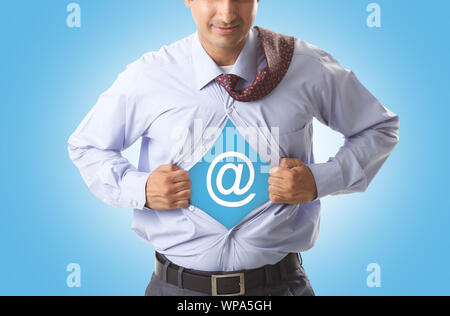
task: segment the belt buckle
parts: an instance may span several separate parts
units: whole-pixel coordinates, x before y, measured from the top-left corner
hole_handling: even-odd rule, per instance
[[[213,275],[212,274],[211,279],[212,285],[211,283],[212,292],[212,296],[240,296],[245,294],[245,282],[244,273],[237,273],[235,274],[217,275]],[[228,294],[224,294],[218,295],[217,290],[217,279],[229,278],[233,278],[234,277],[239,277],[240,279],[239,286],[240,284],[240,291],[237,293]]]

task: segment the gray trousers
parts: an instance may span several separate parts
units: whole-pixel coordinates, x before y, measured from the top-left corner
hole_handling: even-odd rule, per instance
[[[316,296],[311,286],[308,278],[302,266],[297,269],[287,274],[284,280],[276,282],[271,282],[268,280],[264,286],[247,290],[245,296]],[[153,273],[151,279],[150,283],[147,288],[145,294],[147,296],[209,296],[208,294],[191,291],[171,284],[161,280]]]

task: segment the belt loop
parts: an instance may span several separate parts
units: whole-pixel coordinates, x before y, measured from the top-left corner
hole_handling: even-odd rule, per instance
[[[185,268],[180,266],[178,270],[178,286],[179,288],[183,288],[183,284],[182,275],[184,269]]]
[[[299,261],[300,265],[303,266],[303,260],[301,254],[302,253],[298,253]]]
[[[170,261],[166,261],[164,264],[163,271],[163,281],[166,282],[167,282],[167,271],[169,264],[170,266]]]

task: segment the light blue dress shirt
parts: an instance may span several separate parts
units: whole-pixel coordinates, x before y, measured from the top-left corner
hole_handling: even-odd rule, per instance
[[[132,228],[141,238],[178,265],[199,270],[212,271],[231,271],[254,268],[277,262],[290,252],[302,252],[312,248],[319,234],[320,212],[320,199],[326,196],[365,191],[398,142],[399,117],[383,106],[359,81],[353,72],[343,68],[330,54],[296,37],[294,55],[288,72],[277,88],[268,96],[255,102],[245,103],[234,100],[214,79],[223,72],[203,49],[197,32],[155,52],[147,53],[127,67],[108,90],[101,95],[98,101],[68,140],[69,154],[89,188],[98,198],[115,207],[134,209]],[[218,127],[223,129],[228,119],[239,129],[254,127],[261,131],[271,127],[279,127],[278,158],[271,161],[271,167],[277,166],[282,157],[299,158],[311,169],[317,183],[318,197],[315,201],[299,205],[276,204],[268,201],[250,213],[237,225],[231,229],[226,228],[202,210],[192,205],[187,208],[168,211],[153,210],[145,207],[146,200],[145,187],[149,174],[161,165],[173,163],[188,171],[196,164],[194,160],[185,160],[176,153],[177,141],[169,137],[175,125],[193,129],[195,119],[205,122],[203,128]],[[252,27],[245,45],[231,72],[243,78],[236,88],[243,88],[252,84],[257,72],[267,65],[256,29]],[[325,163],[314,163],[312,136],[312,121],[313,117],[345,136],[345,143],[334,157]],[[142,143],[138,168],[134,166],[120,153],[142,137]],[[207,152],[214,142],[201,139],[192,146],[192,151]]]

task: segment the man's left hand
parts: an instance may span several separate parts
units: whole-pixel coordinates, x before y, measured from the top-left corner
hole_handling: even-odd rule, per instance
[[[300,160],[295,158],[282,158],[281,162],[279,167],[275,167],[270,170],[270,176],[268,180],[269,185],[269,197],[272,202],[282,204],[301,204],[313,201],[317,198],[317,189],[315,180],[313,175],[309,168]]]

